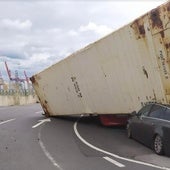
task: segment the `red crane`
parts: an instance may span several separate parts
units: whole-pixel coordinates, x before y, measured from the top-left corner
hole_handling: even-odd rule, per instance
[[[29,84],[29,77],[27,75],[25,70],[24,69],[24,74],[26,79],[25,79],[28,84]]]
[[[15,78],[12,78],[11,74],[11,70],[9,69],[6,61],[5,60],[5,65],[9,79],[10,79],[10,81],[20,82],[24,82],[26,80],[24,79],[20,79],[18,76],[18,72],[16,69],[15,74]]]
[[[5,65],[9,79],[12,80],[11,76],[11,72],[8,67],[7,62],[5,60]]]

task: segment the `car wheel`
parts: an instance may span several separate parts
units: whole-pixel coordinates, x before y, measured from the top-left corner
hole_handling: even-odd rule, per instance
[[[161,136],[157,135],[156,136],[154,139],[154,151],[157,153],[155,154],[162,155],[163,153],[163,142]]]
[[[132,136],[131,129],[129,125],[127,125],[127,134],[128,138],[130,138],[131,140]]]

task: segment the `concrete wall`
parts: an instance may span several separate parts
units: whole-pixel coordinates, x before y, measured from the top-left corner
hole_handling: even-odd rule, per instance
[[[5,106],[20,105],[24,105],[28,104],[35,103],[38,101],[37,97],[34,92],[26,92],[25,90],[24,94],[22,90],[22,92],[6,91],[0,91],[0,106]]]

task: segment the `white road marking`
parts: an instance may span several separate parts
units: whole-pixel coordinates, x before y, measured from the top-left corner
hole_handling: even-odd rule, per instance
[[[35,125],[31,127],[34,128],[35,128],[46,122],[50,122],[51,121],[48,117],[48,119],[39,120],[39,121],[40,122]]]
[[[41,139],[41,135],[39,131],[38,138],[39,138],[39,142],[40,146],[44,153],[46,157],[50,160],[52,164],[60,170],[62,170],[62,168],[57,164],[55,160],[52,156],[47,150]]]
[[[5,121],[0,122],[0,125],[10,122],[15,120],[15,117],[14,119],[10,119]]]
[[[121,168],[126,166],[108,157],[103,157],[104,159],[119,167]]]
[[[148,163],[143,162],[134,160],[132,159],[127,158],[123,157],[120,156],[104,150],[97,147],[91,144],[84,139],[82,138],[77,129],[77,122],[75,122],[74,125],[74,131],[77,137],[85,144],[93,149],[103,153],[109,155],[118,159],[124,160],[125,161],[132,162],[134,163],[143,165],[159,169],[166,170],[170,170],[170,168],[164,167],[159,166]]]
[[[38,111],[34,113],[38,114],[43,114],[45,112],[41,111]]]

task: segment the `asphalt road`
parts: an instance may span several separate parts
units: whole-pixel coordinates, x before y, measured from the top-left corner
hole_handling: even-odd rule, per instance
[[[97,120],[93,118],[81,117],[65,117],[45,119],[41,114],[43,110],[39,104],[34,104],[32,105],[22,106],[0,107],[0,170],[115,170],[119,169],[130,170],[143,170],[170,169],[170,158],[155,155],[152,150],[133,140],[128,139],[126,135],[126,130],[123,128],[109,128],[101,126]]]

